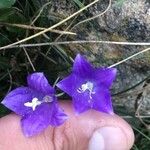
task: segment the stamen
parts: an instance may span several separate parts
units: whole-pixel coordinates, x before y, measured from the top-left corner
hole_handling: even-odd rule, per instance
[[[33,111],[35,110],[37,106],[41,104],[43,102],[39,101],[36,97],[32,99],[32,102],[28,102],[24,103],[24,106],[29,107],[31,107]]]
[[[87,81],[84,85],[83,83],[79,89],[77,89],[78,94],[79,93],[84,93],[87,89],[89,92],[89,96],[91,100],[92,98],[92,94],[96,94],[95,93],[93,90],[94,86],[93,83],[88,81],[88,83]]]
[[[31,107],[33,111],[35,110],[37,106],[41,105],[42,103],[46,103],[54,101],[52,100],[54,99],[50,96],[46,95],[41,102],[40,100],[39,102],[38,98],[34,97],[36,98],[33,98],[31,102],[28,102],[24,103],[24,106],[29,107]]]
[[[53,98],[50,96],[46,95],[43,99],[44,102],[53,102]]]

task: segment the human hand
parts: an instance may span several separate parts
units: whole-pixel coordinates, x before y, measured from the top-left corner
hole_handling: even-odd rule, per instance
[[[66,101],[61,102],[61,106],[67,114],[69,118],[64,124],[58,127],[54,128],[49,126],[45,131],[38,135],[33,137],[28,138],[24,136],[21,130],[20,123],[20,117],[14,114],[11,114],[0,119],[0,150],[128,150],[132,147],[134,140],[134,135],[132,130],[130,126],[122,119],[116,115],[110,115],[103,113],[98,112],[91,110],[77,116],[74,115],[73,109],[70,102]]]

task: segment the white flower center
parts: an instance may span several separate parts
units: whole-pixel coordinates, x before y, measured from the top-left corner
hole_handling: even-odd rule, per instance
[[[42,103],[46,102],[46,103],[54,101],[52,100],[54,99],[50,96],[46,95],[41,102],[40,100],[39,102],[38,98],[34,97],[36,98],[33,98],[31,102],[28,102],[24,103],[24,106],[29,107],[31,107],[33,111],[35,110],[37,106],[41,105]]]
[[[92,94],[96,94],[95,93],[93,90],[94,86],[93,83],[88,81],[88,83],[87,81],[84,85],[83,83],[79,89],[77,89],[78,94],[79,93],[84,93],[87,89],[89,92],[89,96],[91,100],[92,98]]]
[[[33,111],[35,110],[37,106],[41,104],[42,102],[37,99],[38,98],[34,98],[33,97],[32,102],[28,102],[24,103],[24,106],[29,107],[31,107]]]

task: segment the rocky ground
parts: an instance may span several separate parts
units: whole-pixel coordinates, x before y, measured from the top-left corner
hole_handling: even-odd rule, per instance
[[[74,27],[72,31],[79,33],[76,39],[70,39],[73,40],[102,40],[117,41],[140,42],[150,42],[150,0],[113,0],[111,8],[102,16],[95,19],[89,22],[84,23]],[[141,114],[148,115],[150,114],[150,90],[149,85],[150,85],[148,80],[150,76],[150,53],[148,52],[137,57],[118,66],[117,65],[118,73],[117,79],[112,89],[113,93],[115,94],[114,101],[118,104],[124,105],[127,109],[132,110],[138,109]],[[71,52],[74,53],[80,52],[87,56],[90,61],[97,66],[108,66],[133,54],[146,48],[142,46],[125,46],[102,44],[87,44],[83,45],[70,45]],[[64,18],[76,11],[76,8],[70,3],[66,0],[55,0],[47,10],[50,19],[53,13],[57,16]],[[99,14],[107,8],[108,4],[108,0],[103,0],[105,1],[100,1],[83,14],[78,16],[78,22],[74,21],[72,26],[85,19],[95,15]],[[60,40],[64,40],[62,37]]]

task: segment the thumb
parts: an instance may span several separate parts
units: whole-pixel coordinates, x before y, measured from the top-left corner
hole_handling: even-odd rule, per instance
[[[110,115],[98,112],[91,110],[82,114],[78,116],[75,116],[70,103],[68,102],[64,102],[61,104],[65,111],[70,117],[62,126],[55,128],[49,127],[42,133],[37,136],[29,138],[26,138],[22,133],[20,125],[20,118],[13,114],[7,116],[0,119],[0,149],[5,150],[27,150],[25,149],[34,150],[128,150],[132,147],[134,140],[134,135],[132,130],[130,126],[122,119],[116,115]]]

